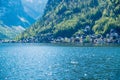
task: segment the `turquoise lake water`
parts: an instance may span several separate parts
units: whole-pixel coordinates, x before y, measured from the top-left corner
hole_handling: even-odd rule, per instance
[[[44,44],[13,44],[3,43],[5,44],[0,44],[0,80],[120,80],[120,47],[86,47],[66,46],[62,45]]]

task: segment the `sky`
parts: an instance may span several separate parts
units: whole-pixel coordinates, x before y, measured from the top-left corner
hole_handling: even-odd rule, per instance
[[[47,0],[22,0],[23,5],[26,12],[28,12],[28,14],[30,14],[30,15],[32,14],[33,15],[33,13],[30,12],[34,12],[35,11],[35,14],[37,14],[37,15],[40,14],[40,17],[43,13],[44,12],[44,9],[47,2]],[[32,11],[29,10],[32,10]],[[30,13],[31,13],[31,14]],[[35,16],[35,15],[34,16]]]
[[[32,0],[25,0],[28,2],[32,3],[34,1]]]
[[[34,0],[26,0],[26,2],[33,3],[34,3]],[[41,0],[37,0],[39,4],[41,4],[45,2]]]

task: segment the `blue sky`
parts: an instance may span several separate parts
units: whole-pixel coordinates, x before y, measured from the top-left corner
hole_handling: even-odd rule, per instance
[[[47,2],[47,0],[22,0],[23,5],[26,12],[30,15],[32,14],[32,16],[36,16],[36,19],[38,14],[40,14],[40,16],[43,14],[44,11],[44,9]],[[35,15],[36,13],[37,15]],[[35,12],[35,13],[32,12]],[[39,15],[38,18],[39,18]],[[32,10],[32,11],[31,11]],[[33,14],[34,14],[34,15]]]

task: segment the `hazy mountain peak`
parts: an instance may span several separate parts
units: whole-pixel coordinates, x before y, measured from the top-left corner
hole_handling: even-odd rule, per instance
[[[21,0],[0,0],[0,34],[4,35],[8,37],[12,37],[15,36],[20,32],[24,30],[24,28],[29,27],[34,21],[34,19],[29,16],[24,10]],[[21,28],[19,27],[20,25],[21,27]],[[0,39],[2,38],[1,36]]]

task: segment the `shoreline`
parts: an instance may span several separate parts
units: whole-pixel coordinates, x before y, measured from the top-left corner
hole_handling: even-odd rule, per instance
[[[58,42],[54,43],[46,42],[38,42],[40,43],[36,42],[25,42],[27,43],[23,42],[3,42],[1,43],[0,44],[41,44],[48,45],[52,46],[50,45],[57,46],[63,46],[76,47],[120,47],[120,44],[112,43],[96,44],[94,43],[66,43],[60,42],[62,43]]]

